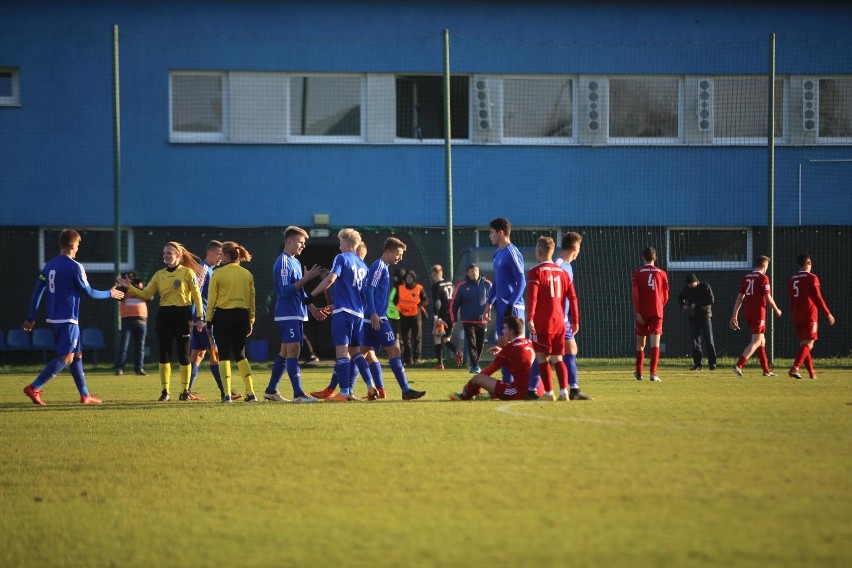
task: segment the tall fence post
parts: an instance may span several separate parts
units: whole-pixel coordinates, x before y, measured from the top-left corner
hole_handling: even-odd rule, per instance
[[[767,218],[769,257],[774,261],[770,263],[769,272],[770,286],[775,294],[774,266],[778,263],[774,253],[775,245],[775,148],[774,140],[775,134],[775,66],[776,48],[775,44],[776,36],[772,32],[769,39],[768,99],[768,116],[767,137],[768,159],[768,220]],[[774,361],[774,318],[770,316],[767,318],[768,336],[768,357],[770,361]]]
[[[114,159],[113,163],[114,175],[114,251],[115,275],[120,274],[122,257],[121,239],[120,201],[121,187],[121,138],[120,115],[120,86],[119,63],[119,29],[117,23],[113,28],[113,41],[114,103],[113,107],[114,115]],[[115,303],[115,327],[116,331],[120,330],[120,305]]]
[[[445,138],[444,142],[445,154],[446,211],[446,259],[445,276],[452,283],[454,276],[453,214],[452,162],[451,123],[451,93],[450,70],[449,37],[449,30],[445,29],[443,33],[444,79],[444,124]]]

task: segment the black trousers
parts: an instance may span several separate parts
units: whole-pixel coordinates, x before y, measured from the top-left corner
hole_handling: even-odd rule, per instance
[[[233,358],[237,363],[245,358],[245,347],[250,327],[250,318],[248,310],[241,308],[226,309],[216,308],[214,315],[214,319],[212,327],[214,337],[218,348],[220,360],[225,361]]]
[[[409,365],[419,362],[421,358],[422,346],[422,324],[420,314],[416,316],[400,316],[400,332],[399,336],[402,350],[402,357],[404,364]]]
[[[693,345],[693,349],[692,354],[694,365],[700,366],[704,354],[702,350],[702,338],[704,343],[704,347],[707,356],[708,364],[715,365],[717,358],[714,342],[711,318],[689,318],[689,322]]]
[[[189,365],[190,327],[192,316],[191,306],[159,306],[155,326],[157,335],[159,354],[159,364],[171,363],[172,349],[176,344],[176,352],[180,365],[184,366]]]
[[[463,327],[468,348],[469,358],[471,367],[478,366],[484,344],[486,324],[464,323]]]

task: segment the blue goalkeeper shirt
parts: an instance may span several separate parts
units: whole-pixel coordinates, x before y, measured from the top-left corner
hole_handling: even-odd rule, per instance
[[[68,323],[79,324],[79,313],[81,301],[81,295],[84,291],[89,297],[96,299],[106,299],[111,297],[111,292],[92,289],[88,282],[85,270],[80,263],[66,255],[59,255],[48,262],[41,273],[33,293],[27,317],[27,321],[35,321],[35,316],[45,291],[47,291],[47,323]]]
[[[505,248],[496,250],[493,259],[494,283],[488,298],[488,303],[492,305],[499,301],[503,302],[506,306],[524,308],[524,301],[523,297],[526,285],[524,270],[524,259],[518,248],[510,242]]]

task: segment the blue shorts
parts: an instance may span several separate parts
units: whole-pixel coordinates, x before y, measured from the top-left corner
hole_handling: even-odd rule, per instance
[[[296,343],[301,344],[303,340],[303,320],[280,320],[276,322],[281,339],[282,344]]]
[[[565,323],[566,328],[565,335],[565,339],[566,341],[573,340],[574,338],[572,331],[571,325],[570,318],[566,318]]]
[[[199,332],[197,328],[193,327],[190,339],[190,349],[196,351],[205,351],[210,350],[211,346],[212,329],[209,334],[207,329]],[[213,345],[215,348],[215,341],[213,341]]]
[[[345,345],[358,346],[362,346],[362,317],[351,314],[347,312],[340,311],[333,314],[331,326],[331,335],[332,341],[335,346]]]
[[[395,346],[397,340],[394,332],[388,320],[382,318],[379,331],[374,330],[370,321],[366,320],[362,320],[363,332],[363,341],[362,346],[367,346],[375,351],[379,351],[383,347],[388,347]]]
[[[499,300],[494,304],[495,312],[495,330],[498,337],[503,337],[503,318],[508,315],[514,315],[518,317],[525,323],[525,309],[522,305],[521,307],[513,306],[509,307],[505,302]]]
[[[82,346],[80,340],[80,328],[78,324],[70,323],[52,323],[54,336],[56,344],[56,353],[61,356],[73,353],[82,353]]]

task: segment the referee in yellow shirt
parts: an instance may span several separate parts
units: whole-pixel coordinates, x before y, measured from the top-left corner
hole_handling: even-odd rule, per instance
[[[231,381],[231,358],[235,360],[245,384],[246,391],[245,402],[254,402],[258,400],[254,392],[250,365],[245,355],[246,338],[251,335],[255,318],[255,286],[252,274],[239,264],[251,260],[251,255],[244,247],[233,241],[229,241],[222,244],[222,264],[214,272],[208,288],[207,323],[210,327],[219,350],[220,366],[226,395],[222,399],[222,403],[230,403]]]
[[[165,402],[170,399],[170,386],[172,348],[176,343],[176,351],[180,366],[180,374],[182,387],[181,400],[189,400],[188,393],[191,371],[189,356],[189,341],[190,337],[188,325],[193,319],[191,305],[195,305],[198,320],[203,321],[203,306],[197,278],[203,271],[199,259],[178,242],[168,242],[163,249],[163,261],[166,266],[155,273],[144,289],[137,289],[126,277],[117,281],[126,289],[129,296],[149,300],[158,294],[160,299],[156,322],[159,353],[159,373],[162,387],[162,391],[158,401]]]

